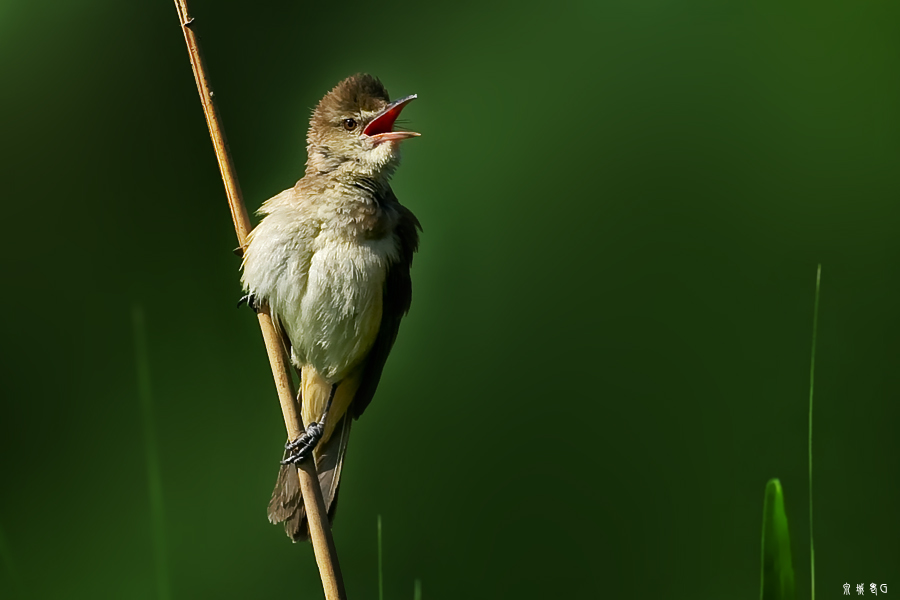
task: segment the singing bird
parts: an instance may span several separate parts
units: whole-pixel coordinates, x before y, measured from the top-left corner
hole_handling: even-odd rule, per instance
[[[352,419],[358,418],[372,400],[401,321],[411,304],[410,268],[418,243],[419,222],[409,209],[400,204],[388,182],[400,162],[399,143],[420,134],[394,130],[395,120],[415,95],[390,101],[386,88],[373,76],[359,73],[344,80],[324,96],[312,113],[307,138],[308,159],[304,176],[293,187],[264,202],[259,212],[264,216],[250,236],[244,252],[242,283],[250,306],[267,305],[285,341],[301,381],[298,397],[305,433],[288,443],[267,513],[271,523],[283,522],[288,536],[296,541],[308,535],[295,464],[313,455],[327,509],[332,518]]]

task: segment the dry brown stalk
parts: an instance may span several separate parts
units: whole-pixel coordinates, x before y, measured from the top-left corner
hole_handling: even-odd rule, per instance
[[[206,72],[196,36],[192,29],[193,19],[188,15],[187,0],[174,0],[189,54],[195,79],[224,184],[240,248],[245,248],[252,227],[248,216]],[[310,536],[327,600],[345,600],[346,596],[339,564],[314,464],[308,460],[301,463],[298,470],[300,485],[310,529]],[[276,386],[289,439],[296,439],[303,431],[302,423],[296,409],[292,387],[290,368],[267,307],[263,306],[257,313]]]

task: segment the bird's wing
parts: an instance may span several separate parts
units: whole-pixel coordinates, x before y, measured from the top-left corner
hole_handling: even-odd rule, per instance
[[[382,317],[378,334],[366,360],[361,382],[351,406],[354,417],[358,418],[372,400],[388,356],[396,339],[401,321],[410,308],[412,292],[410,271],[413,255],[418,245],[418,230],[422,229],[417,219],[408,209],[397,203],[396,206],[401,216],[395,232],[399,246],[399,259],[388,267],[383,292]],[[396,200],[391,191],[391,199]]]

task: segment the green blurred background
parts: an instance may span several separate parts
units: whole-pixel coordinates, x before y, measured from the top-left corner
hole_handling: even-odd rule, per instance
[[[900,235],[900,43],[897,4],[884,2],[720,2],[704,1],[323,3],[195,1],[191,5],[249,209],[302,176],[309,110],[338,80],[359,70],[379,75],[393,95],[420,94],[403,116],[423,137],[407,144],[394,189],[425,225],[414,269],[415,299],[372,406],[353,429],[335,534],[351,599],[377,597],[376,516],[383,515],[386,598],[411,598],[414,578],[422,578],[425,600],[472,598],[753,598],[759,595],[760,532],[765,481],[780,476],[787,498],[800,599],[809,595],[806,431],[809,357],[816,264],[823,263],[815,423],[817,589],[821,598],[838,597],[845,582],[900,585],[900,417]],[[0,169],[4,231],[0,446],[1,598],[158,598],[131,314],[135,304],[146,315],[172,598],[316,598],[321,594],[311,548],[290,543],[264,516],[285,434],[257,323],[250,312],[233,308],[240,293],[235,237],[172,1],[8,2],[0,3]]]

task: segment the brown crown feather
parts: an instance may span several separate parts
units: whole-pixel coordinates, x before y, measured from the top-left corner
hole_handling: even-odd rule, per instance
[[[367,74],[356,74],[343,80],[324,96],[315,109],[311,125],[318,123],[323,125],[330,124],[348,114],[357,114],[361,111],[377,111],[384,107],[389,101],[389,94],[378,78]]]

